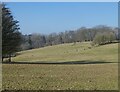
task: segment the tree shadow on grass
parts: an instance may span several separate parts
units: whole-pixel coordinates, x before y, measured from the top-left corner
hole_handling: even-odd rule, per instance
[[[2,64],[44,64],[48,65],[49,64],[62,65],[63,64],[64,65],[68,65],[81,64],[102,64],[115,63],[119,63],[117,62],[113,62],[99,61],[92,61],[88,60],[85,60],[81,61],[69,61],[61,62],[63,61],[59,62],[48,61],[50,62],[43,61],[31,62],[26,61],[28,62],[24,61],[22,62],[23,61],[19,62],[2,62]]]

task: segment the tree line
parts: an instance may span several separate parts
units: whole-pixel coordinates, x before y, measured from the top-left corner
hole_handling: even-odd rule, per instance
[[[48,35],[38,34],[40,33],[35,33],[28,35],[22,35],[22,37],[21,50],[25,50],[37,48],[48,46],[56,45],[58,44],[71,43],[82,42],[86,41],[90,41],[92,42],[92,46],[93,45],[97,44],[100,45],[108,43],[111,43],[116,40],[120,40],[119,39],[120,34],[118,34],[118,28],[114,28],[103,25],[101,25],[91,28],[82,27],[76,30],[71,30],[63,32],[57,33],[52,33]]]

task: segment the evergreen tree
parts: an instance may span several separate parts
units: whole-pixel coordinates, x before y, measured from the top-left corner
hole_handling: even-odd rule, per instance
[[[11,62],[11,54],[15,53],[18,49],[20,44],[21,38],[21,34],[18,30],[20,29],[18,23],[18,21],[13,19],[15,18],[13,17],[9,8],[6,8],[5,4],[2,4],[2,61],[3,59],[6,55],[9,57],[9,62]]]

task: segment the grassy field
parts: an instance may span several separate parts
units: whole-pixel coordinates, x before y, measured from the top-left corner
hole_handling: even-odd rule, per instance
[[[98,47],[94,47],[92,48],[89,42],[85,42],[83,43],[77,43],[75,46],[73,43],[67,44],[58,45],[54,46],[50,46],[38,49],[31,50],[25,51],[23,51],[19,53],[20,55],[14,58],[13,57],[13,61],[26,61],[30,62],[30,61],[34,62],[35,61],[52,62],[52,61],[54,62],[75,61],[83,61],[81,60],[88,61],[97,61],[114,62],[118,62],[116,61],[118,57],[118,44],[114,44],[106,45]],[[90,48],[92,49],[89,49]]]
[[[91,47],[90,43],[86,42],[82,43],[76,43],[75,45],[73,44],[74,43],[51,46],[46,47],[37,49],[19,52],[17,57],[11,59],[14,61],[14,64],[3,64],[3,89],[9,89],[7,90],[14,89],[21,89],[25,90],[29,89],[40,90],[62,90],[60,89],[67,90],[117,90],[118,88],[118,63],[117,65],[118,59],[118,45],[117,43],[113,44],[105,45],[97,47]]]

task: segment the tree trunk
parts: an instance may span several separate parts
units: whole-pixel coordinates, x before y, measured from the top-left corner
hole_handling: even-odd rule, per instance
[[[4,58],[3,56],[2,59],[2,63],[4,59]]]
[[[11,61],[11,55],[9,55],[9,59],[8,60],[10,64]]]

